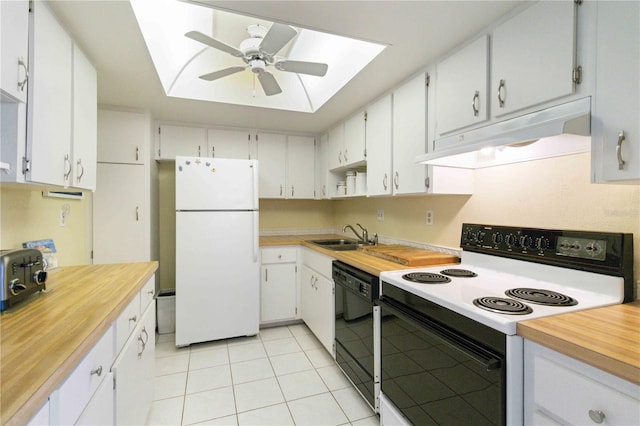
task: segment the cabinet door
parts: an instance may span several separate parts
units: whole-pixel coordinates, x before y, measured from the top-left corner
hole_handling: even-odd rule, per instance
[[[329,175],[327,162],[328,148],[328,132],[319,137],[318,143],[316,144],[315,161],[315,199],[325,199],[329,198],[328,187],[328,175]]]
[[[154,368],[155,360],[155,303],[152,303],[143,315],[141,323],[135,331],[114,363],[112,370],[115,377],[115,425],[140,425],[145,424],[147,415],[153,398]]]
[[[359,165],[366,161],[366,142],[365,137],[366,127],[365,112],[359,112],[346,120],[344,126],[344,150],[343,154],[345,165]]]
[[[145,167],[141,165],[98,163],[97,168],[97,180],[96,191],[93,196],[93,263],[112,263],[149,261],[149,252],[145,232],[145,218],[143,210],[145,195]]]
[[[147,114],[131,112],[107,110],[100,109],[97,116],[97,136],[98,140],[97,155],[97,160],[101,162],[132,164],[145,164],[145,152],[149,143],[151,123]]]
[[[26,177],[31,181],[69,187],[71,183],[72,160],[71,156],[72,68],[72,40],[58,22],[45,2],[34,2],[31,18],[33,22],[30,40],[30,86],[28,92],[28,107],[27,154],[31,161],[31,170]]]
[[[391,95],[387,95],[371,105],[367,110],[366,132],[367,136],[367,195],[390,195],[392,191],[391,181],[392,173],[392,99]]]
[[[576,3],[569,1],[542,1],[535,4],[494,29],[492,36],[491,86],[495,96],[492,101],[492,116],[497,117],[525,108],[571,94],[576,89],[571,75],[575,65],[576,13]]]
[[[488,36],[485,35],[437,64],[437,74],[436,85],[437,89],[436,111],[437,117],[436,121],[437,133],[441,135],[475,124],[485,121],[489,118],[488,109],[489,104],[487,87],[488,77]]]
[[[28,38],[29,18],[29,1],[24,0],[0,2],[0,44],[1,51],[0,88],[2,92],[11,96],[20,102],[26,103],[27,97]]]
[[[309,267],[304,265],[302,269],[301,280],[301,301],[302,319],[327,350],[333,356],[334,328],[335,324],[333,282]]]
[[[262,266],[261,277],[261,322],[266,322],[291,319],[295,318],[297,314],[296,303],[297,298],[296,289],[296,279],[297,271],[295,263],[284,263],[282,264],[271,264]]]
[[[298,199],[313,199],[315,186],[315,140],[311,137],[307,137],[287,136],[287,157],[286,164],[287,198]]]
[[[88,426],[103,425],[114,425],[114,388],[113,373],[109,372],[105,377],[79,418],[75,425],[84,425]]]
[[[427,94],[426,75],[420,74],[393,92],[393,176],[391,182],[394,194],[401,194],[424,193],[426,189],[427,165],[414,163],[417,155],[425,154],[427,146],[426,140],[427,110]]]
[[[287,138],[285,135],[263,133],[258,135],[259,184],[259,190],[260,198],[285,198],[286,186],[286,160]]]
[[[639,84],[640,66],[640,50],[637,43],[640,38],[640,3],[636,1],[628,2],[597,2],[597,47],[595,109],[592,119],[594,148],[592,153],[597,169],[596,181],[609,182],[640,179],[640,88]]]
[[[328,156],[328,169],[331,170],[342,167],[345,163],[344,158],[344,123],[341,123],[330,130],[328,134],[329,145]]]
[[[175,160],[175,156],[181,156],[208,157],[207,146],[207,132],[205,128],[165,125],[160,125],[159,146],[159,159]]]
[[[73,159],[74,166],[72,187],[95,190],[96,184],[97,140],[97,79],[95,69],[80,49],[74,44],[73,51]]]
[[[207,140],[208,152],[207,156],[215,158],[250,159],[249,147],[250,141],[250,133],[246,131],[227,130],[217,129],[209,129],[207,132]]]

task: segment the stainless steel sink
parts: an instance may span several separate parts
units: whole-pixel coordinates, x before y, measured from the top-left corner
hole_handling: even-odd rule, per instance
[[[336,251],[346,251],[355,250],[359,247],[369,244],[365,244],[354,239],[346,239],[334,239],[316,240],[312,240],[308,242],[321,246],[326,249]]]

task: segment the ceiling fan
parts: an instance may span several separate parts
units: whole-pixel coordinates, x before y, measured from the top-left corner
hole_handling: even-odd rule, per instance
[[[271,96],[283,92],[272,73],[266,71],[267,67],[272,66],[281,71],[312,75],[322,77],[326,74],[329,65],[322,63],[290,60],[276,55],[287,43],[297,35],[297,30],[287,25],[275,23],[267,31],[265,27],[258,24],[251,25],[246,29],[251,37],[241,42],[239,49],[197,31],[186,32],[185,36],[199,42],[242,59],[248,65],[242,66],[234,66],[199,76],[199,78],[209,81],[215,80],[250,68],[253,73],[257,74],[258,79],[266,95]]]

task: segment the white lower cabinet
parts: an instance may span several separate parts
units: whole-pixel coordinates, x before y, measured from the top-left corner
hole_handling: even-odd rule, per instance
[[[147,415],[153,398],[153,392],[155,356],[155,303],[151,303],[144,313],[140,322],[118,356],[112,367],[115,383],[114,397],[115,409],[115,424],[122,425],[140,425],[145,424]]]
[[[298,294],[297,290],[298,286],[297,261],[297,246],[289,247],[271,247],[261,249],[261,305],[260,320],[261,324],[294,319],[297,317]]]
[[[301,301],[302,319],[330,354],[335,357],[333,348],[335,328],[334,284],[331,277],[332,262],[333,258],[321,254],[309,249],[303,248],[303,264],[301,278]]]
[[[101,383],[76,423],[76,425],[91,426],[103,425],[105,426],[115,424],[114,417],[114,406],[113,373],[109,371]]]
[[[622,379],[533,342],[525,340],[525,384],[524,389],[525,425],[564,425],[568,424],[579,425],[596,424],[619,425],[640,425],[640,386]]]

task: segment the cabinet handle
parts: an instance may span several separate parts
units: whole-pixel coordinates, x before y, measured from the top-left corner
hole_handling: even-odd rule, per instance
[[[135,215],[136,221],[139,221],[139,206],[136,206]]]
[[[349,149],[345,148],[343,156],[344,158],[345,163],[348,163],[348,150]]]
[[[340,150],[340,152],[338,154],[338,158],[339,164],[342,164],[342,150]]]
[[[399,181],[399,175],[397,171],[395,173],[394,179],[394,183],[395,189],[398,189],[399,185],[398,183]]]
[[[146,293],[148,294],[152,297],[154,296],[155,292],[154,290],[150,290]]]
[[[604,420],[606,416],[605,415],[601,410],[598,410],[590,409],[588,413],[591,420],[595,423],[599,424],[603,423]]]
[[[198,157],[202,156],[201,155],[201,147],[199,144],[198,149]]]
[[[318,284],[317,286],[318,280],[318,278],[316,277],[314,282],[314,286],[317,291],[318,289]]]
[[[135,315],[131,317],[127,320],[130,322],[133,321],[134,323],[137,322],[137,315]]]
[[[76,180],[78,184],[80,182],[82,177],[83,177],[84,172],[84,168],[81,163],[81,159],[78,159],[77,164],[77,175]]]
[[[280,194],[278,195],[282,196],[283,194],[283,186],[281,183],[280,188]]]
[[[472,108],[474,116],[476,116],[476,118],[479,114],[479,91],[475,91],[475,93],[472,100]]]
[[[291,195],[293,198],[294,194],[294,187],[292,184],[291,191]]]
[[[326,196],[326,184],[323,184],[322,189],[322,195],[323,197]]]
[[[311,276],[310,279],[310,285],[313,289],[313,284],[314,276]]]
[[[102,372],[103,369],[101,365],[97,367],[97,368],[90,371],[90,375],[94,375],[94,374],[98,376],[99,377],[101,376]]]
[[[212,146],[212,158],[215,158],[215,146]]]
[[[624,133],[625,132],[621,130],[618,135],[618,139],[616,147],[616,152],[618,164],[618,168],[619,170],[623,170],[626,163],[622,157],[622,143],[625,142],[626,138]]]
[[[142,344],[142,348],[138,354],[138,358],[140,359],[146,347],[146,345],[148,342],[149,336],[147,332],[145,327],[143,327],[139,336],[138,335],[138,339]],[[146,340],[142,338],[142,334],[143,332],[146,336]]]
[[[265,282],[268,282],[268,269],[265,268]]]
[[[507,98],[502,96],[502,89],[505,88],[505,80],[501,78],[497,92],[499,107],[503,108],[506,99]]]
[[[71,162],[69,156],[69,154],[65,154],[64,161],[66,173],[65,171],[64,176],[64,181],[67,181],[69,178],[72,168]],[[67,166],[68,164],[68,168]]]
[[[139,161],[139,147],[136,147],[135,150],[135,161]]]
[[[28,74],[28,69],[22,57],[18,58],[18,65],[23,68],[25,72],[25,76],[23,80],[20,82],[18,82],[18,88],[20,91],[24,91],[24,89],[28,81],[29,73]]]
[[[387,187],[388,181],[388,176],[385,172],[383,179],[383,186],[385,191],[386,191],[388,186]]]

